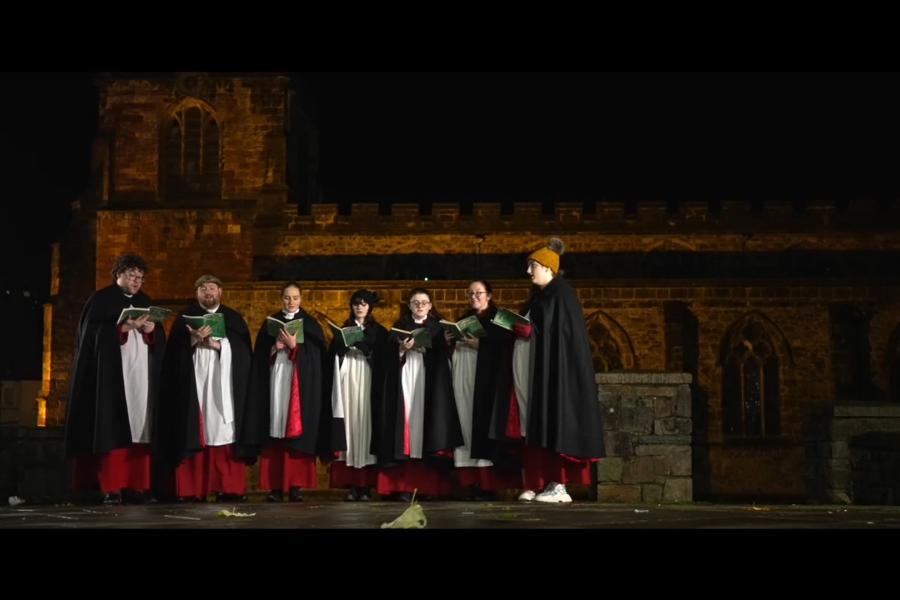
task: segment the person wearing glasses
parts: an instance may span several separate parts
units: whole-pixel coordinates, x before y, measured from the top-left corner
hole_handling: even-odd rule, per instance
[[[376,454],[382,467],[378,475],[378,494],[406,501],[414,490],[424,497],[448,496],[452,493],[451,468],[454,449],[463,443],[453,392],[448,355],[449,351],[439,322],[441,318],[433,306],[431,294],[424,288],[415,288],[411,292],[400,319],[393,328],[409,332],[422,328],[428,333],[426,342],[395,331],[389,336],[384,402],[376,410],[379,422],[375,444]]]
[[[591,465],[605,455],[600,406],[598,401],[590,346],[582,308],[572,287],[561,277],[560,259],[565,247],[561,240],[552,237],[548,245],[529,254],[526,270],[534,285],[533,292],[526,304],[524,313],[531,325],[517,325],[515,329],[522,342],[517,341],[514,372],[517,398],[524,406],[519,434],[524,437],[523,466],[524,490],[518,500],[552,503],[568,503],[572,501],[565,484],[591,485]]]
[[[105,504],[152,501],[151,490],[152,457],[157,436],[154,422],[166,339],[163,327],[153,322],[148,314],[118,322],[124,308],[150,308],[152,300],[141,290],[148,266],[142,257],[131,253],[118,256],[111,270],[112,284],[92,293],[84,305],[76,332],[76,347],[71,374],[65,428],[65,449],[74,466],[73,487],[77,490],[94,490],[99,486]]]
[[[175,495],[179,501],[204,501],[210,493],[215,493],[217,501],[242,501],[246,490],[246,464],[255,461],[253,448],[245,448],[241,442],[244,435],[252,352],[248,326],[240,313],[222,303],[222,281],[214,275],[204,274],[194,282],[196,300],[177,317],[170,332],[163,372],[164,392],[160,408],[160,421],[168,466],[174,469]],[[204,317],[208,314],[220,314],[224,324],[223,331],[214,331],[210,325],[188,324],[186,317]]]
[[[301,307],[301,289],[298,283],[290,281],[281,290],[282,309],[270,316],[284,323],[302,318],[302,344],[298,333],[291,334],[282,326],[276,337],[270,334],[265,320],[257,334],[254,346],[253,369],[250,394],[246,444],[261,447],[259,462],[259,488],[270,491],[267,498],[270,502],[282,502],[286,492],[291,502],[302,502],[302,488],[317,488],[316,456],[322,453],[328,437],[323,435],[324,425],[331,418],[323,400],[323,358],[325,351],[323,332],[316,320]]]
[[[372,453],[373,425],[372,406],[379,404],[383,390],[388,331],[375,320],[372,312],[380,299],[375,293],[361,288],[350,296],[349,317],[344,321],[342,327],[358,327],[362,329],[362,339],[351,341],[347,345],[340,333],[333,336],[326,363],[331,372],[326,378],[326,399],[330,399],[332,413],[331,450],[337,455],[331,464],[330,487],[348,490],[345,500],[350,501],[368,501],[377,483],[376,456]]]
[[[475,315],[486,333],[484,337],[467,337],[456,341],[448,331],[444,334],[452,349],[452,375],[455,401],[460,420],[464,444],[454,449],[454,471],[456,483],[467,499],[493,499],[500,490],[520,488],[521,484],[520,462],[511,455],[515,447],[506,442],[506,416],[501,420],[494,420],[495,407],[508,405],[512,383],[512,357],[514,334],[490,322],[497,312],[491,284],[484,280],[475,280],[468,286],[466,294],[470,307],[459,319]]]

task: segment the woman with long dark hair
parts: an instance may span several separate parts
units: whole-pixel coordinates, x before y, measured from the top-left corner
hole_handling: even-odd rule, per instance
[[[361,288],[350,296],[350,316],[342,323],[342,328],[360,328],[362,339],[346,344],[340,332],[335,331],[326,361],[331,373],[326,382],[326,398],[330,400],[333,419],[331,442],[331,450],[337,454],[331,465],[331,487],[348,489],[346,501],[365,501],[370,499],[372,490],[377,484],[377,459],[372,451],[373,429],[372,407],[380,405],[384,382],[384,366],[388,332],[375,319],[372,312],[380,299],[375,293]]]

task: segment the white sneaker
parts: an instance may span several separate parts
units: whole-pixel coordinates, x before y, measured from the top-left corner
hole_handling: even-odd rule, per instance
[[[539,502],[550,503],[571,503],[572,499],[563,484],[551,482],[545,489],[544,491],[536,495],[535,500]]]
[[[519,501],[528,502],[535,500],[536,496],[535,492],[531,490],[525,490],[519,495],[518,499]]]

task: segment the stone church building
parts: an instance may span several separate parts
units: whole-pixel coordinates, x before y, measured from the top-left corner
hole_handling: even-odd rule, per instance
[[[455,317],[466,307],[464,289],[476,275],[491,280],[498,305],[515,307],[529,295],[524,257],[554,235],[568,244],[561,265],[581,299],[594,354],[599,398],[606,416],[608,454],[597,474],[599,500],[633,502],[746,499],[898,503],[900,495],[900,210],[874,201],[731,201],[527,203],[509,206],[498,203],[332,204],[317,202],[317,132],[285,74],[180,73],[98,76],[100,126],[93,149],[93,184],[73,205],[73,223],[53,252],[51,301],[45,308],[44,372],[41,399],[49,428],[63,424],[76,317],[90,292],[109,283],[109,268],[116,256],[127,251],[143,255],[150,268],[144,289],[158,304],[180,308],[193,297],[192,283],[200,273],[214,273],[225,281],[223,301],[243,313],[252,331],[279,305],[280,284],[291,278],[303,283],[303,306],[318,319],[344,319],[350,292],[362,286],[377,290],[386,300],[375,315],[385,324],[396,319],[406,289],[425,284],[442,312]]]

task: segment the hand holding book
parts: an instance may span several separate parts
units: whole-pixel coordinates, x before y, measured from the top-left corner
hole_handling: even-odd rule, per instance
[[[219,340],[225,338],[227,334],[225,324],[224,314],[220,313],[209,313],[204,315],[181,315],[192,332],[192,337],[203,338],[210,337],[215,340]]]
[[[500,308],[490,322],[509,331],[514,331],[514,324],[525,325],[530,327],[531,323],[528,318],[506,309]]]
[[[300,344],[304,344],[304,337],[303,320],[302,318],[285,321],[272,317],[267,317],[266,322],[266,327],[268,334],[277,340],[280,339],[280,332],[284,331],[288,336],[296,338],[296,343]]]
[[[440,323],[446,332],[450,334],[454,340],[463,340],[467,338],[478,338],[485,337],[487,334],[477,316],[473,314],[454,323],[446,320],[441,320]]]
[[[423,328],[419,328],[409,331],[393,327],[391,331],[399,342],[403,343],[410,339],[414,342],[413,346],[417,348],[427,349],[432,347],[431,340],[431,336],[427,329]]]
[[[151,306],[149,307],[129,307],[122,310],[117,320],[117,325],[120,325],[129,320],[135,320],[146,315],[148,320],[157,323],[162,323],[172,315],[172,311],[166,308],[157,306]]]
[[[336,339],[339,340],[343,347],[350,348],[365,339],[365,334],[363,328],[357,325],[344,327],[340,327],[328,319],[327,321]]]

